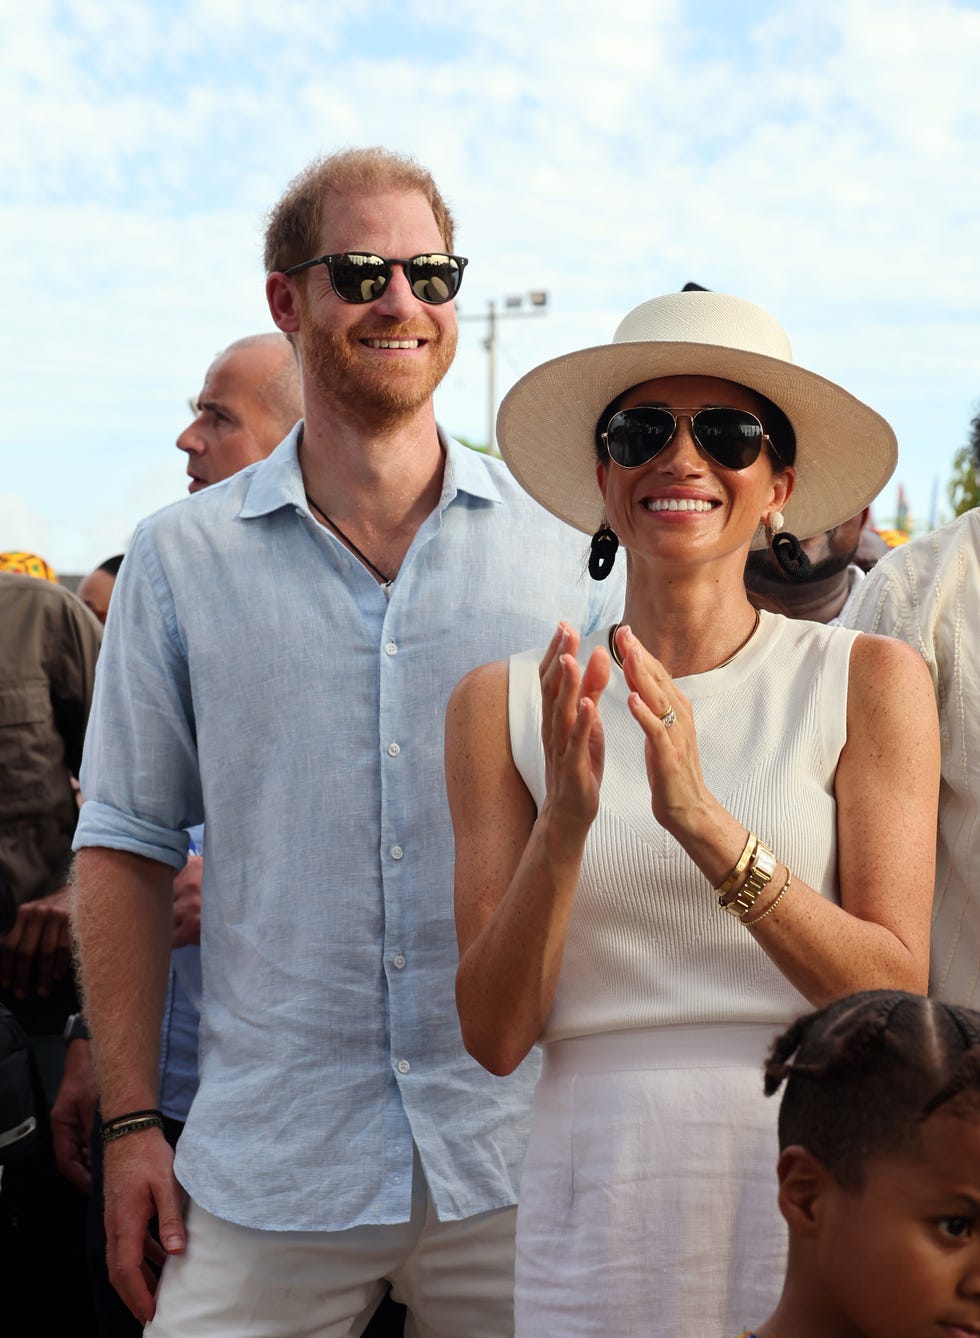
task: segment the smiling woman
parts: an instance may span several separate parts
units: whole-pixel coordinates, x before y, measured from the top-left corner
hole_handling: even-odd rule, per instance
[[[896,442],[887,422],[839,387],[794,364],[784,331],[754,304],[713,292],[690,292],[647,301],[624,319],[611,345],[575,352],[532,371],[506,397],[497,426],[503,453],[515,475],[546,508],[594,536],[593,576],[607,575],[620,542],[628,554],[625,621],[583,640],[562,622],[549,647],[474,671],[449,702],[446,775],[457,840],[458,1008],[467,1048],[493,1072],[509,1073],[537,1043],[545,1053],[519,1207],[517,1309],[519,1338],[732,1333],[775,1304],[784,1241],[772,1174],[773,1116],[761,1096],[757,1074],[772,1034],[805,1008],[866,987],[926,988],[938,777],[937,726],[931,684],[921,660],[899,644],[754,611],[742,580],[748,549],[775,539],[792,567],[798,541],[859,511],[893,470]]]

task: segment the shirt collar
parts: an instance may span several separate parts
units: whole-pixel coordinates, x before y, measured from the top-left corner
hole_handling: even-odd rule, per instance
[[[298,442],[301,423],[297,423],[271,455],[253,467],[239,516],[246,519],[269,514],[285,506],[293,506],[308,512],[298,455]],[[493,469],[484,455],[465,446],[451,438],[439,427],[439,439],[447,455],[439,510],[444,509],[460,492],[492,502],[500,502],[502,498],[493,476]]]
[[[238,515],[245,519],[269,514],[285,506],[293,506],[308,511],[296,446],[302,422],[298,422],[284,439],[267,458],[254,467],[245,492],[244,501]]]

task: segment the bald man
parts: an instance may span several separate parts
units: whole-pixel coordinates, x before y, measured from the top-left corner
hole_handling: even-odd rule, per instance
[[[292,345],[282,333],[274,332],[244,337],[230,344],[209,366],[200,395],[190,405],[196,417],[177,438],[177,447],[188,454],[189,492],[194,493],[235,474],[248,465],[266,458],[303,415],[299,371]]]

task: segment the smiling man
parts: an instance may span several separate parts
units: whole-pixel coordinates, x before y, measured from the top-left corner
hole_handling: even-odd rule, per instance
[[[514,1206],[535,1071],[529,1064],[504,1081],[489,1076],[464,1051],[456,1015],[452,837],[443,777],[443,723],[449,692],[468,668],[549,639],[558,616],[588,631],[616,620],[623,600],[618,576],[599,587],[584,580],[584,540],[529,499],[498,461],[464,449],[437,426],[432,397],[456,350],[455,298],[467,261],[454,252],[453,219],[431,176],[410,159],[372,148],[316,161],[273,208],[266,236],[267,295],[274,322],[298,350],[306,416],[265,462],[142,523],[126,556],[102,660],[82,784],[76,923],[109,1137],[105,1164],[110,1268],[120,1292],[152,1336],[359,1335],[386,1286],[409,1308],[408,1331],[434,1338],[504,1338],[512,1332]],[[203,999],[200,1086],[174,1161],[155,1119],[155,1043],[166,971],[170,880],[186,854],[185,826],[207,819],[207,848],[202,906]],[[168,1257],[156,1302],[142,1256],[143,1229],[156,1211]],[[185,1230],[175,1173],[191,1200]]]

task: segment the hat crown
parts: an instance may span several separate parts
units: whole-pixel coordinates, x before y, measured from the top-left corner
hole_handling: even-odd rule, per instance
[[[696,291],[663,295],[643,303],[628,313],[620,323],[613,337],[613,344],[656,341],[697,343],[753,353],[793,363],[790,339],[770,314],[750,301],[714,291]]]

